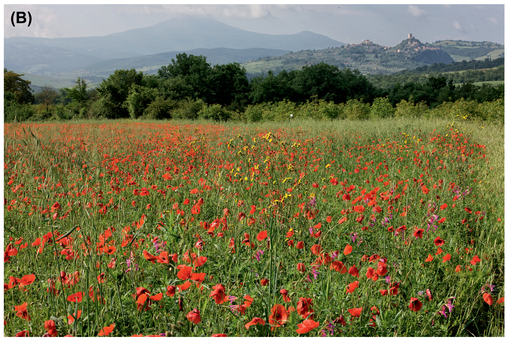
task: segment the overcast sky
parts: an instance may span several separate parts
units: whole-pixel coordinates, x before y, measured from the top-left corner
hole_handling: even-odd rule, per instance
[[[333,5],[193,5],[16,5],[4,5],[4,37],[25,36],[53,38],[68,37],[99,36],[152,25],[182,15],[193,15],[211,18],[241,29],[260,33],[277,34],[290,34],[306,31],[322,34],[343,43],[359,43],[367,39],[384,46],[394,46],[406,38],[409,33],[424,43],[447,39],[475,41],[489,41],[504,44],[504,17],[505,7],[501,1],[499,4],[479,5]],[[33,21],[30,27],[20,26],[12,27],[11,22],[12,11],[30,11]]]

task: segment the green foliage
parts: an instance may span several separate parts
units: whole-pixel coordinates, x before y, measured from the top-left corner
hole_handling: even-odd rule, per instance
[[[263,115],[264,107],[268,106],[270,104],[266,103],[260,103],[262,104],[250,105],[245,109],[244,116],[246,117],[247,122],[259,122],[263,120]]]
[[[129,70],[117,70],[105,80],[100,85],[97,89],[101,102],[94,111],[98,112],[100,116],[107,118],[125,118],[129,117],[128,105],[125,104],[131,87],[133,85],[141,85],[143,74],[142,72],[137,73],[135,69]]]
[[[189,119],[194,120],[198,118],[198,112],[205,106],[205,102],[201,100],[196,100],[186,99],[179,102],[179,107],[175,110],[172,113],[173,118],[182,119]]]
[[[219,104],[214,104],[212,105],[206,105],[198,112],[198,116],[201,118],[208,120],[221,121],[225,121],[229,120],[231,116],[231,112],[225,109]]]
[[[73,100],[82,104],[86,102],[88,99],[87,85],[84,79],[83,79],[79,77],[76,81],[76,86],[70,89],[66,89],[67,93],[67,96]]]
[[[150,88],[143,86],[133,84],[129,90],[129,94],[126,100],[126,104],[131,118],[136,119],[142,115],[144,110],[148,107],[148,105],[158,97],[159,93],[158,89],[154,88]]]
[[[164,99],[161,97],[156,97],[155,100],[150,103],[144,111],[142,118],[151,119],[171,119],[172,117],[171,112],[179,106],[178,102],[174,100],[170,99]]]
[[[26,105],[17,103],[14,98],[10,100],[4,100],[4,122],[20,122],[25,121],[31,118],[35,114],[35,110],[33,109],[32,105]],[[8,94],[4,93],[4,97],[15,97],[13,93]]]
[[[389,100],[388,96],[384,97],[379,97],[374,99],[373,104],[372,104],[370,109],[373,116],[379,118],[389,118],[394,116],[395,112],[395,110]]]
[[[336,119],[342,116],[343,110],[343,105],[336,105],[332,102],[326,102],[325,100],[319,99],[311,102],[307,101],[307,102],[299,106],[297,116],[299,117],[318,120],[331,119]]]
[[[344,107],[344,114],[346,118],[354,120],[364,120],[369,118],[370,112],[370,104],[366,103],[364,104],[362,100],[352,99],[348,100]]]
[[[34,102],[34,97],[30,88],[31,82],[20,78],[25,74],[18,74],[11,71],[7,71],[7,69],[4,69],[4,93],[11,92],[14,96],[14,98],[10,98],[11,100],[14,99],[15,102],[19,104],[30,104]]]

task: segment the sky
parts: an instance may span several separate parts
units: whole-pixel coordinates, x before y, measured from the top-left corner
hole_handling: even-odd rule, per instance
[[[184,5],[125,5],[121,3],[106,5],[4,5],[4,37],[25,36],[51,38],[100,36],[153,25],[183,15],[194,15],[214,19],[234,27],[253,32],[271,34],[293,34],[303,31],[309,31],[327,36],[343,43],[360,43],[366,39],[384,46],[395,46],[407,37],[409,32],[423,43],[430,43],[440,40],[490,41],[504,44],[504,21],[505,7],[503,3],[480,5],[465,5],[461,4],[441,5],[376,4],[372,5],[347,5],[337,4],[303,5],[278,4],[270,5],[202,5],[189,3]],[[14,11],[29,11],[33,18],[31,26],[19,25],[12,27],[11,16]]]

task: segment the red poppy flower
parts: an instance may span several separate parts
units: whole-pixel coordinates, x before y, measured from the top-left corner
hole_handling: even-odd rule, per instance
[[[433,257],[429,254],[426,260],[424,261],[427,262],[431,262],[433,259]]]
[[[176,287],[171,285],[169,286],[167,286],[167,290],[166,295],[170,297],[173,297],[175,295]]]
[[[213,287],[213,289],[210,295],[209,296],[214,298],[216,304],[221,304],[225,302],[226,300],[225,287],[221,284],[219,283]]]
[[[146,259],[152,263],[154,263],[160,258],[157,256],[155,256],[149,253],[148,251],[144,250],[143,253],[143,255],[145,258]]]
[[[373,281],[377,281],[378,277],[378,275],[372,267],[368,267],[366,274],[367,279],[372,279]]]
[[[260,283],[262,286],[266,286],[269,282],[269,280],[267,279],[262,279],[260,282]]]
[[[360,317],[363,307],[358,308],[348,309],[348,311],[352,316],[353,317]]]
[[[322,250],[322,249],[321,245],[317,244],[311,247],[311,251],[314,255],[319,256]]]
[[[76,302],[78,303],[82,301],[83,296],[83,292],[78,292],[76,293],[71,295],[67,297],[67,300],[70,302]]]
[[[313,299],[302,297],[298,300],[297,307],[297,312],[301,317],[305,319],[311,315],[314,311],[311,306],[313,305],[312,300]]]
[[[182,280],[186,280],[191,277],[192,273],[192,267],[183,265],[180,269],[178,273],[177,272],[177,277]]]
[[[114,329],[115,328],[115,324],[113,323],[109,326],[107,326],[102,329],[99,333],[98,336],[106,336],[110,334]]]
[[[296,246],[297,249],[303,249],[304,247],[304,243],[303,241],[299,241]]]
[[[51,337],[55,337],[59,335],[57,333],[55,321],[51,320],[48,320],[44,322],[44,327],[47,331],[48,333]]]
[[[383,276],[386,275],[387,271],[387,267],[386,263],[385,263],[379,260],[378,265],[376,272],[379,276]]]
[[[227,335],[225,334],[219,333],[221,334],[212,334],[211,337],[227,337]]]
[[[356,281],[348,285],[347,292],[349,293],[353,293],[356,288],[358,287],[359,283],[359,281]]]
[[[256,237],[258,241],[260,241],[264,240],[267,236],[267,231],[260,231],[262,232],[258,233],[257,237]]]
[[[280,292],[281,296],[282,295],[284,302],[291,302],[290,298],[288,296],[288,291],[285,289],[281,289]]]
[[[351,253],[353,249],[352,246],[348,245],[346,245],[346,246],[343,253],[345,254],[343,255],[347,255]]]
[[[353,266],[349,268],[348,273],[353,276],[355,276],[359,278],[359,272],[357,267],[355,266],[357,265],[353,265]]]
[[[443,262],[442,260],[443,263],[449,261],[451,259],[451,255],[450,254],[446,254],[443,258]]]
[[[261,318],[257,317],[254,317],[252,320],[245,325],[245,326],[248,330],[251,326],[259,324],[264,325],[265,325],[265,321]]]
[[[434,244],[439,247],[442,247],[440,246],[444,245],[445,241],[441,239],[440,239],[439,235],[434,241]]]
[[[380,290],[381,295],[383,296],[388,295],[388,290]]]
[[[150,299],[153,301],[159,301],[161,300],[163,295],[162,292],[153,296],[150,296]]]
[[[22,288],[24,286],[29,285],[35,281],[35,276],[34,274],[30,274],[22,277],[20,281],[20,288]]]
[[[74,319],[79,319],[82,313],[81,309],[80,311],[79,309],[77,312],[77,317],[75,317],[75,314],[69,315],[68,318],[68,324],[70,325],[76,320]]]
[[[492,305],[493,304],[493,300],[492,296],[488,293],[484,293],[483,295],[483,299],[488,305]]]
[[[16,316],[17,316],[26,320],[29,321],[31,320],[30,316],[28,315],[27,308],[27,304],[26,302],[21,305],[18,306],[14,306],[15,310],[17,311]]]
[[[299,334],[303,334],[307,333],[313,329],[318,327],[320,323],[318,322],[316,322],[310,319],[306,319],[308,320],[304,320],[303,323],[299,324],[297,324],[298,329],[295,331]]]
[[[14,336],[16,337],[29,337],[29,332],[25,330],[24,330],[20,332],[19,332]]]
[[[422,238],[423,236],[424,229],[417,229],[413,232],[415,233],[413,234],[415,238]]]
[[[195,324],[201,323],[200,312],[197,308],[194,308],[193,310],[186,315],[187,319],[191,322]]]
[[[472,265],[476,265],[477,263],[481,261],[481,260],[476,254],[470,262]]]
[[[289,313],[284,306],[277,304],[272,307],[271,311],[271,315],[269,317],[269,323],[274,327],[279,327],[283,325],[283,324],[287,322],[289,315]]]
[[[411,297],[409,305],[409,307],[412,311],[417,312],[422,308],[422,303],[416,298]]]
[[[185,283],[181,285],[177,285],[178,288],[180,292],[187,290],[191,285],[191,282],[190,281],[186,281]]]

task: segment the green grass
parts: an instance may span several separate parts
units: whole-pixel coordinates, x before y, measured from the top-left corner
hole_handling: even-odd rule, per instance
[[[46,334],[45,321],[54,320],[58,335],[97,336],[104,327],[114,325],[111,336],[152,335],[183,336],[295,336],[307,317],[320,324],[306,333],[312,336],[379,336],[502,336],[504,332],[504,304],[495,302],[504,295],[504,126],[478,122],[402,118],[366,121],[347,120],[322,122],[303,120],[254,124],[230,123],[213,124],[202,121],[87,121],[64,123],[4,124],[4,184],[5,190],[4,249],[15,247],[4,264],[4,282],[10,286],[4,293],[4,336],[12,336],[26,329],[32,337]],[[279,325],[269,318],[278,306],[279,316],[288,315]],[[168,286],[181,286],[189,281],[191,287],[169,294]],[[412,297],[423,303],[419,312],[409,308]],[[194,325],[189,314],[197,308],[202,320]],[[77,292],[85,293],[81,302],[68,301],[68,297]],[[78,309],[82,316],[69,326],[67,319]],[[244,326],[255,318],[261,318],[266,325]],[[302,299],[311,299],[307,315],[302,307]],[[25,303],[29,321],[14,309],[23,309]],[[359,317],[352,317],[352,308],[363,308]],[[483,301],[486,292],[493,298],[492,306]],[[14,278],[24,278],[26,286],[21,288]],[[397,285],[395,295],[381,294]],[[341,273],[339,261],[352,273]],[[285,289],[290,302],[284,300],[280,290]],[[298,263],[306,265],[305,274],[299,271]],[[50,282],[54,283],[57,295],[50,292]],[[189,268],[195,276],[183,275]],[[374,271],[376,280],[366,273]],[[420,228],[422,237],[414,236]],[[453,304],[452,312],[445,305]]]

